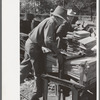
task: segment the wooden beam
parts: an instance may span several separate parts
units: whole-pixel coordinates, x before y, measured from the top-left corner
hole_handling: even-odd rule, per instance
[[[42,78],[45,79],[50,80],[48,81],[52,81],[58,84],[72,89],[73,87],[73,86],[78,89],[84,89],[85,87],[85,86],[78,83],[74,83],[69,81],[65,79],[63,79],[50,75],[46,74],[42,74]]]

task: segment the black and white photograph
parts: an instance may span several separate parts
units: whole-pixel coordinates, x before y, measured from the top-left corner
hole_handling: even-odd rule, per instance
[[[99,0],[21,0],[17,1],[9,0],[2,1],[3,8],[2,13],[3,29],[2,39],[3,43],[2,48],[3,55],[2,62],[2,80],[3,78],[2,85],[2,100],[98,100],[99,93],[98,92],[99,77],[98,75],[99,71],[98,60],[98,55],[99,50],[98,46],[99,34],[98,29],[99,31],[98,22],[98,8],[97,8]]]
[[[97,100],[96,95],[97,88],[96,84],[97,78],[96,79],[97,53],[97,32],[96,21],[97,17],[96,0],[20,0],[20,100]]]
[[[61,100],[96,100],[96,84],[97,78],[96,80],[97,52],[97,45],[96,18],[97,20],[96,0],[21,0],[20,3],[20,100],[52,100],[56,99]]]

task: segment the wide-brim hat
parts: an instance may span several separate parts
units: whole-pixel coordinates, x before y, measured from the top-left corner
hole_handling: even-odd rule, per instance
[[[67,20],[67,11],[64,7],[60,6],[57,6],[53,13],[50,14],[56,16],[57,16],[63,19],[63,20]]]
[[[77,12],[75,12],[71,9],[67,9],[67,15],[70,16],[77,16],[76,13]]]

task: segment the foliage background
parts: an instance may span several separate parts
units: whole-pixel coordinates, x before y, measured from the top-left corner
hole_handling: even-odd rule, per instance
[[[39,14],[48,13],[48,14],[50,13],[50,9],[56,9],[54,8],[58,5],[61,5],[65,7],[67,9],[72,9],[76,12],[78,13],[76,14],[83,14],[90,15],[91,14],[91,10],[92,10],[92,14],[95,15],[96,15],[96,0],[20,0],[20,13],[28,13]]]

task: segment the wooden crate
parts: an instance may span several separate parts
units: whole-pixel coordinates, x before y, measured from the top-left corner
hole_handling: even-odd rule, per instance
[[[59,69],[58,60],[55,56],[54,58],[54,54],[50,53],[48,54],[46,54],[45,57],[45,68],[47,73],[50,73],[48,72],[53,73],[58,73],[58,67]]]

